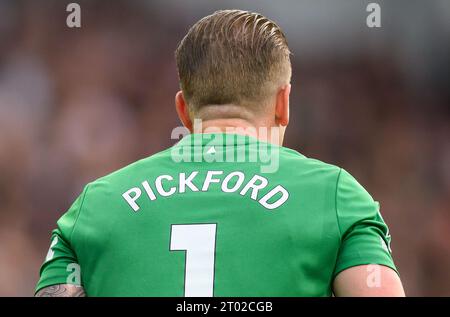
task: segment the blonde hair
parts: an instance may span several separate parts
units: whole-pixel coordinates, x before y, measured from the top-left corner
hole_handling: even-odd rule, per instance
[[[180,43],[175,53],[181,88],[191,111],[195,114],[202,106],[213,105],[233,104],[250,108],[265,102],[269,96],[273,95],[280,86],[290,82],[291,74],[290,52],[285,35],[276,23],[257,13],[239,10],[221,10],[203,18],[193,25]]]

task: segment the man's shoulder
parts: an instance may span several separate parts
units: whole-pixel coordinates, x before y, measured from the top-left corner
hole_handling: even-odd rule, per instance
[[[296,170],[303,173],[308,172],[306,173],[316,172],[321,173],[332,174],[337,176],[340,173],[341,169],[339,166],[329,163],[323,161],[315,158],[309,157],[297,151],[290,148],[282,147],[282,153],[280,163],[280,165],[284,165],[288,169],[293,171]]]

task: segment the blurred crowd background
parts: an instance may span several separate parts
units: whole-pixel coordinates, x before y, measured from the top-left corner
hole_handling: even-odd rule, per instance
[[[0,296],[31,296],[39,273],[39,268],[48,250],[50,233],[56,221],[68,208],[86,183],[174,144],[170,137],[171,130],[179,125],[173,103],[178,86],[174,55],[176,46],[192,23],[217,9],[236,8],[258,11],[277,21],[285,31],[293,53],[292,116],[285,145],[311,157],[344,167],[381,203],[382,213],[391,230],[393,254],[408,296],[450,296],[450,2],[445,0],[417,1],[375,1],[381,5],[381,28],[370,29],[366,25],[368,1],[359,0],[275,1],[174,1],[77,1],[81,6],[81,29],[66,27],[66,7],[69,1],[47,0],[36,1],[0,0]]]

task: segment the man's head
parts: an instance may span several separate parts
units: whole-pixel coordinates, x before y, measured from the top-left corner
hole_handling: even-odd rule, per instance
[[[290,53],[285,36],[277,24],[259,14],[238,10],[220,10],[202,19],[192,26],[176,50],[176,57],[181,89],[176,98],[177,110],[183,123],[190,129],[193,118],[198,118],[203,120],[240,119],[250,122],[254,125],[279,126],[286,126],[288,122],[288,109],[291,72]]]

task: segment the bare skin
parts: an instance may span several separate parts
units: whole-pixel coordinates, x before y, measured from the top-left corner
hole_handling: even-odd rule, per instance
[[[191,116],[188,105],[181,90],[176,94],[175,99],[176,108],[179,118],[185,127],[192,133],[204,133],[219,132],[219,131],[232,133],[234,128],[236,133],[244,134],[254,136],[262,141],[282,145],[286,128],[289,122],[289,96],[292,85],[288,84],[279,88],[278,92],[268,101],[266,105],[261,105],[257,113],[253,112],[239,110],[240,106],[231,104],[227,105],[221,105],[215,113],[211,113],[211,111],[195,114],[196,119],[202,119],[202,131],[194,131],[194,120]],[[268,135],[258,135],[249,131],[259,131],[259,128],[264,128],[269,132]],[[278,137],[274,139],[270,134],[270,129],[278,129]],[[214,105],[209,105],[202,108],[209,109],[214,108]]]
[[[86,295],[84,290],[83,287],[75,285],[67,284],[58,284],[41,289],[40,291],[36,293],[35,297],[85,297]]]
[[[372,268],[367,265],[363,265],[359,266],[355,266],[343,271],[335,278],[333,287],[335,296],[344,297],[404,297],[405,293],[400,279],[397,273],[393,270],[385,266],[377,266],[378,270],[375,283],[370,277],[373,272]]]

